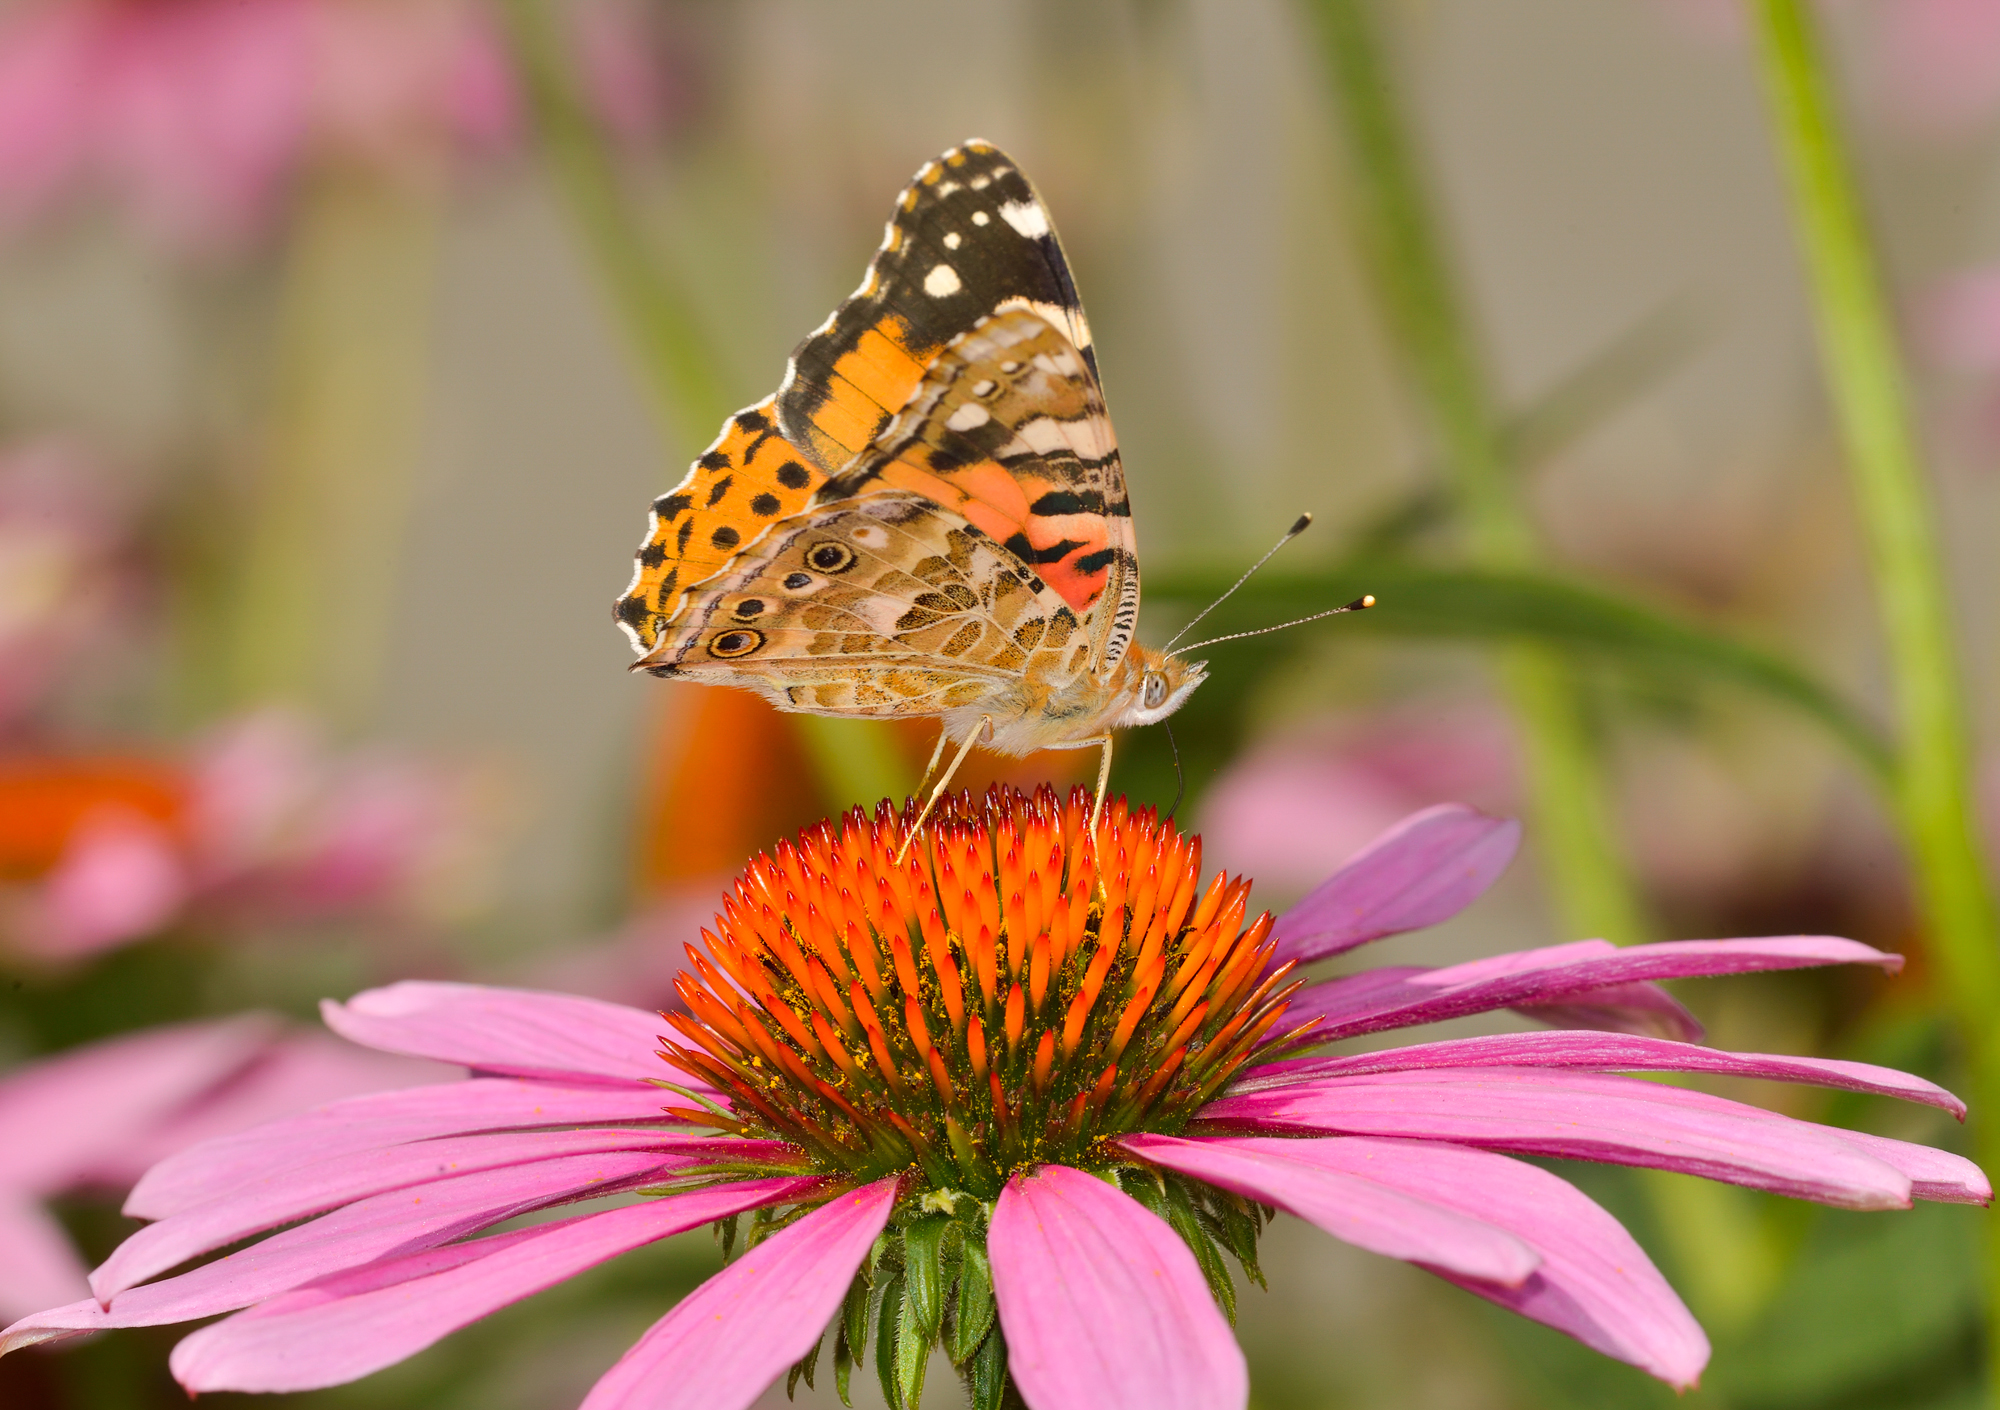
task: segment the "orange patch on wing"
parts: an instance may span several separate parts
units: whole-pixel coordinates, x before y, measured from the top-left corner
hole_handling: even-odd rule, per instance
[[[838,361],[834,370],[883,410],[893,413],[901,410],[923,378],[925,361],[913,355],[907,341],[907,330],[901,319],[891,318],[862,335],[855,348]]]

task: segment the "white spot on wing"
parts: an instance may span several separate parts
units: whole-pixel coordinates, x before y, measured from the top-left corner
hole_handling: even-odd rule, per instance
[[[947,249],[956,250],[962,244],[962,236],[957,232],[953,231],[945,234],[943,238],[943,244]]]
[[[1050,234],[1050,225],[1045,212],[1037,202],[1011,202],[1002,205],[999,209],[1000,216],[1021,235],[1028,238],[1037,238]]]
[[[971,217],[972,223],[979,226],[984,226],[990,223],[990,218],[986,211],[975,211]]]
[[[962,284],[954,269],[950,266],[941,264],[933,268],[925,278],[923,286],[927,294],[936,297],[945,297],[960,292]]]
[[[985,424],[990,420],[990,415],[984,407],[974,403],[962,404],[944,423],[952,431],[965,432]]]

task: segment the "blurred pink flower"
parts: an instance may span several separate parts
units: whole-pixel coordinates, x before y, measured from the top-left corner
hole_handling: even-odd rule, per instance
[[[60,1226],[43,1206],[52,1196],[81,1191],[123,1193],[152,1165],[184,1147],[343,1096],[436,1080],[447,1074],[435,1064],[362,1052],[317,1033],[288,1033],[277,1020],[255,1015],[155,1029],[90,1045],[0,1074],[0,1313],[10,1318],[88,1294],[85,1271]]]
[[[1234,1305],[1221,1245],[1250,1260],[1268,1204],[1365,1250],[1407,1261],[1681,1388],[1694,1384],[1709,1354],[1705,1335],[1643,1251],[1606,1211],[1529,1156],[1657,1167],[1858,1210],[1904,1208],[1916,1199],[1985,1204],[1992,1189],[1978,1168],[1949,1152],[1803,1121],[1624,1072],[1698,1072],[1765,1078],[1903,1098],[1962,1116],[1957,1098],[1918,1077],[1860,1063],[1714,1051],[1656,980],[1900,959],[1848,940],[1805,936],[1615,946],[1589,940],[1438,969],[1384,967],[1299,986],[1290,968],[1452,916],[1483,893],[1514,854],[1517,826],[1451,805],[1409,817],[1278,921],[1246,922],[1246,888],[1223,877],[1201,892],[1199,843],[1120,803],[1106,811],[1102,875],[1079,802],[998,792],[943,819],[906,863],[894,860],[910,815],[854,813],[752,862],[681,985],[689,1012],[667,1017],[570,995],[408,982],[324,1006],[328,1026],[357,1043],[470,1067],[471,1080],[351,1100],[181,1152],[142,1177],[125,1212],[151,1221],[92,1274],[93,1296],[18,1321],[0,1336],[0,1352],[102,1329],[228,1316],[179,1342],[170,1367],[187,1390],[298,1391],[348,1382],[406,1358],[466,1324],[631,1249],[752,1210],[756,1253],[733,1261],[649,1329],[587,1395],[583,1410],[742,1410],[832,1331],[850,1357],[874,1334],[885,1381],[920,1371],[937,1342],[995,1404],[1006,1376],[1029,1410],[1245,1410],[1246,1367],[1218,1302]],[[1574,1026],[1336,1056],[1300,1055],[1335,1040],[1514,1007]],[[638,1200],[490,1234],[519,1216],[609,1194]],[[1104,885],[1117,930],[1094,934],[1097,911],[1068,904]],[[261,1243],[157,1282],[182,1263],[274,1229]]]
[[[367,917],[388,925],[432,925],[462,911],[474,901],[497,833],[493,793],[475,774],[388,753],[332,755],[298,716],[274,711],[247,716],[222,729],[192,762],[168,804],[142,811],[103,785],[79,802],[56,810],[37,798],[52,827],[65,828],[54,865],[16,903],[12,928],[18,948],[45,958],[80,957],[134,941],[184,921],[237,929],[332,922]],[[0,773],[0,815],[8,809],[10,791]]]
[[[113,612],[132,596],[133,580],[127,558],[129,526],[100,477],[81,453],[52,441],[0,450],[0,735],[14,728],[41,700],[86,642],[108,635]]]
[[[1230,765],[1205,794],[1197,821],[1214,857],[1235,869],[1255,870],[1260,882],[1282,896],[1298,896],[1397,820],[1423,806],[1454,798],[1468,799],[1491,812],[1515,811],[1513,737],[1504,714],[1478,702],[1414,701],[1400,708],[1290,730],[1257,745]]]
[[[115,193],[166,234],[199,241],[238,238],[267,224],[296,169],[313,156],[337,156],[421,173],[455,143],[490,150],[515,138],[521,115],[508,59],[489,9],[473,0],[17,0],[0,19],[0,216],[30,217],[80,187]],[[588,0],[574,7],[586,61],[615,53],[615,62],[588,64],[585,75],[608,123],[622,133],[646,126],[658,95],[633,7]],[[596,37],[601,30],[623,36],[615,45]]]

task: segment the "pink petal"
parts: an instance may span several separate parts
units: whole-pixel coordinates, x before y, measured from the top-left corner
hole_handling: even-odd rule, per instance
[[[1388,1188],[1344,1169],[1342,1161],[1327,1159],[1327,1151],[1345,1138],[1310,1139],[1239,1137],[1199,1140],[1139,1133],[1113,1143],[1139,1157],[1296,1215],[1348,1243],[1392,1258],[1434,1266],[1474,1280],[1519,1286],[1542,1261],[1536,1252],[1507,1231]]]
[[[380,1149],[413,1141],[482,1131],[617,1122],[640,1122],[656,1118],[669,1094],[642,1084],[566,1087],[505,1078],[481,1078],[348,1098],[184,1149],[151,1168],[133,1189],[123,1212],[134,1218],[157,1220],[290,1170],[354,1152]]]
[[[1416,813],[1383,835],[1277,920],[1272,932],[1278,939],[1276,962],[1320,960],[1382,937],[1435,925],[1456,914],[1485,892],[1507,867],[1519,845],[1520,827],[1516,821],[1491,818],[1461,804],[1443,804]]]
[[[351,1204],[183,1274],[120,1292],[107,1310],[92,1298],[24,1319],[9,1330],[22,1344],[106,1329],[168,1324],[227,1313],[317,1280],[385,1258],[398,1257],[469,1235],[519,1215],[577,1198],[592,1198],[656,1182],[686,1162],[646,1152],[618,1152],[570,1157],[450,1178],[426,1185],[417,1198],[398,1190]]]
[[[1963,1157],[1931,1147],[1886,1138],[1863,1132],[1837,1129],[1838,1136],[1896,1168],[1911,1180],[1913,1197],[1929,1201],[1989,1205],[1994,1195],[1989,1178],[1977,1166]]]
[[[104,1301],[188,1259],[284,1223],[391,1190],[406,1190],[451,1176],[500,1167],[522,1167],[562,1156],[639,1150],[659,1152],[663,1160],[677,1151],[697,1154],[713,1148],[708,1141],[656,1130],[586,1129],[454,1137],[350,1154],[286,1173],[283,1178],[242,1189],[161,1220],[131,1235],[92,1275],[92,1290]]]
[[[126,1191],[161,1159],[218,1136],[233,1135],[264,1122],[354,1094],[398,1090],[455,1076],[454,1070],[425,1060],[402,1058],[361,1049],[320,1031],[287,1033],[248,1066],[144,1132],[134,1132],[119,1148],[89,1170],[90,1183]]]
[[[344,1005],[327,1001],[321,1008],[327,1026],[352,1041],[391,1052],[461,1064],[483,1072],[565,1082],[661,1079],[702,1086],[656,1056],[663,1022],[653,1013],[569,995],[456,983],[408,981],[358,994]]]
[[[857,1269],[886,1224],[896,1200],[900,1179],[892,1177],[844,1194],[739,1257],[658,1322],[595,1385],[580,1410],[744,1410],[782,1372],[816,1344],[845,1295]]]
[[[619,1254],[738,1212],[795,1198],[812,1186],[812,1180],[772,1179],[712,1187],[366,1266],[297,1290],[189,1336],[176,1347],[170,1362],[175,1378],[192,1393],[223,1390],[270,1392],[303,1390],[343,1384],[404,1359],[465,1325]],[[888,1203],[840,1278],[833,1304],[808,1320],[815,1340],[887,1214]],[[787,1230],[724,1271],[681,1305],[684,1309],[737,1269],[754,1263],[794,1232]],[[727,1338],[703,1329],[707,1345],[727,1358]],[[785,1320],[789,1309],[777,1302],[764,1307],[773,1321]]]
[[[1536,1032],[1452,1040],[1345,1056],[1278,1062],[1254,1068],[1231,1088],[1232,1094],[1267,1090],[1313,1079],[1447,1068],[1527,1067],[1597,1071],[1667,1071],[1698,1072],[1801,1083],[1900,1098],[1938,1107],[1963,1119],[1966,1105],[1951,1093],[1919,1077],[1871,1064],[1834,1060],[1734,1053],[1652,1038],[1584,1032]]]
[[[113,949],[163,929],[187,903],[192,890],[179,847],[169,832],[148,818],[115,809],[84,822],[56,868],[44,881],[23,931],[26,947],[42,957],[78,958]]]
[[[275,1021],[259,1015],[227,1020],[177,1025],[92,1044],[40,1061],[0,1078],[0,1187],[51,1193],[71,1186],[128,1141],[251,1062],[264,1050],[276,1031]]]
[[[1706,1031],[1692,1013],[1657,984],[1642,982],[1607,986],[1574,994],[1554,1003],[1515,1005],[1514,1012],[1554,1028],[1586,1029],[1698,1042]]]
[[[0,1192],[0,1316],[11,1320],[79,1296],[86,1288],[83,1266],[62,1227],[34,1200],[17,1192]]]
[[[1620,949],[1598,939],[1503,955],[1430,971],[1384,971],[1307,987],[1294,997],[1287,1021],[1318,1017],[1322,1025],[1314,1037],[1320,1041],[1437,1021],[1503,1008],[1542,1005],[1619,985],[1688,977],[1734,974],[1844,963],[1875,964],[1893,972],[1901,967],[1902,957],[1837,937],[1794,936],[1643,944]]]
[[[1709,1347],[1702,1330],[1639,1246],[1615,1219],[1561,1178],[1524,1162],[1450,1144],[1356,1138],[1330,1143],[1320,1159],[1422,1199],[1514,1232],[1542,1255],[1542,1266],[1517,1289],[1442,1275],[1475,1294],[1566,1333],[1598,1351],[1637,1366],[1677,1387],[1691,1387],[1708,1359]]]
[[[1203,1117],[1232,1124],[1448,1141],[1495,1150],[1668,1169],[1845,1207],[1871,1209],[1908,1207],[1912,1182],[1895,1167],[1829,1129],[1701,1093],[1620,1076],[1517,1068],[1404,1072],[1321,1080],[1223,1100],[1204,1109]]]
[[[1011,1374],[1033,1410],[1243,1410],[1249,1385],[1245,1360],[1186,1244],[1169,1225],[1101,1179],[1061,1165],[1047,1165],[1012,1177],[995,1205],[988,1240],[999,1318],[1007,1341]]]

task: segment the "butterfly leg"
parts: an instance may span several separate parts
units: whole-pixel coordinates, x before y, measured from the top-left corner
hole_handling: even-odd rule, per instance
[[[991,736],[992,716],[982,716],[978,725],[969,733],[929,796],[896,855],[896,863],[900,864],[930,813],[950,784],[957,771],[975,744],[984,736]],[[941,737],[938,753],[942,753],[943,741]]]
[[[941,727],[940,736],[936,746],[917,787],[917,791],[921,792],[928,783],[936,770],[949,741],[949,728],[948,724]]]
[[[1089,828],[1090,836],[1095,839],[1102,812],[1105,793],[1108,787],[1111,766],[1113,738],[1108,734],[1099,740],[1084,741],[1083,744],[1102,744],[1102,753]]]

